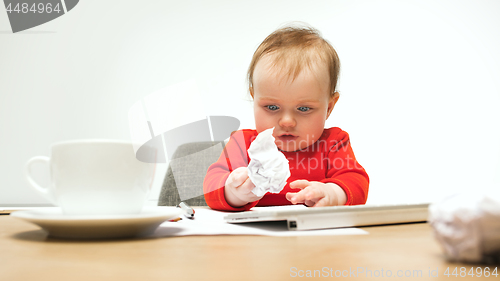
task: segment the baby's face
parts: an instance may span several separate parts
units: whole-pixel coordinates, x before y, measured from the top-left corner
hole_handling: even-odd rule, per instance
[[[306,148],[318,140],[323,132],[325,122],[332,110],[339,96],[332,97],[329,93],[329,78],[326,66],[316,66],[312,71],[306,68],[293,80],[275,70],[271,64],[269,57],[265,55],[257,64],[253,76],[253,87],[254,109],[256,128],[258,133],[275,126],[274,135],[277,147],[283,151],[294,151]]]

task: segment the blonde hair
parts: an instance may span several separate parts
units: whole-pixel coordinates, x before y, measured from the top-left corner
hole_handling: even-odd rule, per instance
[[[318,60],[325,63],[329,71],[330,85],[330,95],[333,96],[336,91],[337,83],[340,70],[340,62],[336,52],[329,42],[322,38],[318,30],[308,26],[288,26],[279,29],[270,34],[259,46],[255,52],[249,67],[247,75],[250,93],[253,95],[253,73],[257,64],[261,58],[267,55],[272,55],[273,65],[278,67],[286,72],[287,77],[294,79],[298,76],[304,67],[311,68]]]

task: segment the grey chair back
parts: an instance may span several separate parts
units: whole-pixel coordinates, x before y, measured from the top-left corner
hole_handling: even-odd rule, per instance
[[[209,166],[216,162],[222,152],[224,143],[222,142],[198,142],[194,143],[189,143],[181,145],[176,149],[169,163],[169,166],[161,190],[158,203],[159,206],[176,206],[182,201],[191,206],[207,206],[203,193],[203,182]]]

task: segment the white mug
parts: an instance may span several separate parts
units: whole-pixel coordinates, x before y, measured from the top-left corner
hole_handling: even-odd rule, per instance
[[[154,160],[149,163],[138,161],[131,142],[107,140],[77,140],[56,143],[51,146],[51,157],[39,156],[31,158],[25,166],[25,175],[30,185],[54,204],[60,207],[65,215],[122,215],[140,213],[147,199],[153,181],[156,165]],[[30,173],[30,167],[39,161],[50,166],[50,185],[45,188],[36,183]],[[146,154],[148,159],[155,159],[157,154],[156,148],[142,146],[142,158]]]

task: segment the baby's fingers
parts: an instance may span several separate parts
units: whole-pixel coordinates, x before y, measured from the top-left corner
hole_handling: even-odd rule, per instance
[[[310,188],[306,190],[304,191],[306,191],[304,195],[306,200],[311,201],[317,202],[318,201],[325,197],[325,195],[322,189],[318,188]]]
[[[235,188],[243,184],[248,178],[248,172],[246,168],[245,167],[241,167],[236,169],[232,172],[231,173],[226,181],[226,186],[230,187]]]
[[[329,200],[325,197],[322,198],[314,204],[313,208],[314,207],[318,207],[331,206],[330,200]]]
[[[242,185],[237,188],[238,192],[243,200],[245,201],[252,202],[261,199],[263,196],[258,197],[260,196],[255,195],[252,191],[255,187],[255,186],[249,177]]]
[[[246,194],[252,191],[255,186],[252,181],[251,181],[249,177],[245,178],[247,179],[237,188],[241,190],[241,192]]]
[[[291,182],[289,186],[294,189],[303,189],[311,184],[310,183],[310,182],[306,180],[296,180],[292,182]]]
[[[297,193],[293,193],[289,192],[285,194],[287,195],[285,196],[287,200],[293,203],[292,201],[292,197],[293,199]]]
[[[307,190],[304,190],[304,189],[296,193],[292,193],[290,192],[286,194],[286,199],[290,201],[293,204],[300,204],[305,203],[306,199]]]

